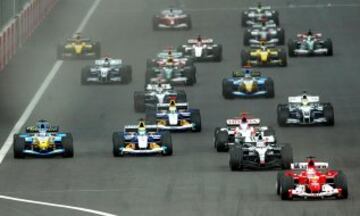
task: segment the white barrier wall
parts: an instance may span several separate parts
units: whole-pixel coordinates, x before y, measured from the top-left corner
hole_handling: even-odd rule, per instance
[[[0,71],[2,71],[16,52],[16,48],[17,50],[28,39],[29,39],[34,31],[45,18],[51,10],[54,7],[58,0],[32,0],[25,5],[22,11],[3,28],[0,32]]]

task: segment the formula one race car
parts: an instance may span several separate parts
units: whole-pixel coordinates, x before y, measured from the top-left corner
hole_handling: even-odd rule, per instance
[[[160,14],[154,16],[152,21],[153,23],[153,29],[156,30],[163,30],[167,29],[176,30],[189,30],[192,28],[192,24],[190,15],[186,14],[182,9],[169,8],[160,12]]]
[[[282,145],[275,143],[268,143],[264,141],[260,133],[255,143],[248,143],[243,140],[239,142],[235,142],[234,146],[231,147],[229,153],[230,153],[229,166],[232,171],[241,170],[246,168],[255,169],[265,169],[276,168],[289,169],[290,165],[293,161],[293,153],[290,144]]]
[[[81,82],[83,85],[92,84],[127,84],[131,82],[132,78],[132,66],[123,64],[122,59],[114,59],[106,57],[101,59],[95,60],[95,64],[91,66],[83,67],[81,77]]]
[[[181,90],[176,90],[169,84],[165,84],[160,83],[156,84],[147,84],[145,88],[145,91],[135,91],[134,94],[134,107],[136,112],[143,112],[148,108],[155,108],[157,104],[168,103],[172,100],[175,100],[176,103],[183,103],[187,102],[187,97],[185,91]]]
[[[263,22],[265,21],[261,22],[262,23],[252,25],[251,27],[245,30],[244,34],[243,43],[245,46],[249,46],[251,44],[260,44],[261,42],[265,42],[265,45],[270,44],[280,45],[284,45],[285,41],[285,33],[284,29],[279,27],[273,22]]]
[[[313,159],[313,156],[308,158],[307,162],[299,162],[291,164],[291,171],[280,171],[277,176],[276,189],[282,200],[291,200],[295,198],[301,198],[305,199],[310,198],[318,198],[322,199],[327,198],[348,199],[348,189],[347,180],[345,174],[341,171],[328,169],[328,162],[318,162]],[[296,170],[301,170],[297,172]]]
[[[251,70],[246,68],[241,71],[234,71],[232,78],[227,78],[223,79],[222,88],[222,93],[224,98],[228,99],[232,99],[236,97],[265,97],[270,98],[274,97],[274,85],[273,80],[269,77],[262,76],[260,72]]]
[[[250,26],[254,24],[259,22],[264,19],[272,20],[277,24],[275,25],[279,25],[279,14],[276,10],[272,10],[270,6],[263,6],[260,4],[259,3],[257,7],[251,7],[247,10],[242,12],[242,21],[241,19],[242,25],[243,27]]]
[[[319,55],[328,56],[332,56],[333,54],[332,40],[328,38],[329,39],[322,39],[322,34],[320,33],[312,33],[310,29],[307,33],[299,34],[297,35],[297,39],[294,40],[290,39],[288,43],[289,55],[290,57],[301,56],[315,56]]]
[[[152,59],[147,59],[146,67],[149,69],[150,68],[155,67],[159,67],[165,65],[169,59],[172,59],[175,63],[176,64],[183,66],[185,66],[194,67],[196,71],[193,58],[186,56],[184,56],[184,53],[171,49],[167,49],[169,50],[164,50],[157,55],[156,58]]]
[[[276,143],[275,132],[271,127],[264,126],[260,126],[260,119],[251,117],[249,118],[246,113],[242,113],[240,117],[236,117],[226,120],[226,127],[219,127],[215,128],[214,137],[214,146],[218,152],[227,152],[230,146],[234,145],[235,142],[241,142],[236,139],[244,138],[245,143],[256,143],[258,139],[260,133],[263,139],[263,140],[270,144]]]
[[[29,156],[50,156],[61,155],[64,157],[73,157],[73,139],[71,133],[59,132],[59,126],[51,126],[47,120],[41,120],[37,122],[36,126],[27,127],[25,133],[15,134],[14,137],[13,149],[15,158],[24,158],[28,155]]]
[[[160,131],[156,125],[145,125],[145,122],[141,120],[138,125],[129,125],[125,126],[123,131],[113,133],[113,153],[114,157],[121,157],[127,154],[161,154],[165,156],[170,156],[173,152],[173,147],[172,143],[171,134],[167,131]]]
[[[253,45],[251,49],[247,50],[242,50],[241,53],[241,62],[242,66],[250,65],[251,66],[279,66],[283,67],[287,66],[287,58],[285,50],[281,48],[276,48],[272,46],[266,45],[262,42],[260,46],[254,45]]]
[[[200,110],[196,109],[190,109],[187,103],[177,103],[172,99],[169,104],[158,104],[156,110],[148,110],[146,114],[146,120],[151,124],[156,124],[160,129],[174,131],[184,131],[201,132],[201,119]]]
[[[277,107],[277,117],[279,126],[298,125],[324,125],[333,126],[335,122],[334,117],[334,111],[333,106],[329,103],[320,103],[319,96],[310,96],[305,91],[302,95],[294,96],[288,98],[288,104],[279,104]]]
[[[61,44],[58,45],[57,50],[57,58],[60,59],[95,59],[100,58],[101,53],[101,49],[100,42],[95,41],[91,41],[90,39],[82,37],[80,33],[74,35],[74,37],[68,39],[65,43]]]
[[[196,70],[195,66],[187,66],[182,64],[182,63],[171,58],[169,58],[165,63],[158,67],[153,67],[146,70],[145,78],[145,82],[147,83],[158,82],[166,83],[170,83],[174,85],[194,85],[196,82]]]
[[[214,40],[210,38],[203,38],[199,36],[195,39],[189,39],[186,44],[182,45],[178,47],[178,51],[184,53],[185,56],[188,56],[192,58],[196,61],[214,61],[218,62],[222,61],[222,45],[214,43]]]

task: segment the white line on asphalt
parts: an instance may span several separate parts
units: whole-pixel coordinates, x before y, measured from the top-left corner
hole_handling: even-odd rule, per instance
[[[0,194],[0,199],[2,199],[14,201],[19,202],[32,204],[44,206],[54,207],[72,210],[84,212],[89,213],[96,215],[103,216],[117,216],[117,215],[101,211],[95,210],[79,207],[66,205],[51,203],[47,202],[37,201],[26,199],[19,198],[1,195]]]
[[[10,148],[12,146],[14,134],[20,131],[30,116],[46,90],[52,81],[62,65],[64,61],[60,60],[57,60],[43,82],[26,108],[19,119],[14,126],[0,150],[0,164],[1,164]],[[83,31],[84,28],[97,7],[102,0],[95,0],[91,7],[76,30],[75,33]]]

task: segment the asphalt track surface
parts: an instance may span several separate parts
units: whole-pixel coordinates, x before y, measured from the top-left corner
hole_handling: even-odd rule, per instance
[[[275,99],[224,100],[221,94],[221,80],[239,67],[243,30],[240,26],[240,9],[252,5],[253,1],[215,0],[179,1],[171,2],[163,0],[103,0],[85,27],[84,33],[101,42],[104,53],[122,59],[133,66],[134,78],[132,84],[116,86],[80,86],[80,70],[88,61],[69,61],[65,62],[37,106],[26,125],[43,118],[60,125],[62,129],[73,133],[76,156],[72,159],[57,158],[14,160],[11,149],[0,167],[0,194],[36,200],[95,209],[123,216],[132,215],[174,215],[179,216],[204,215],[360,215],[359,165],[360,143],[359,124],[360,119],[359,76],[360,64],[357,59],[360,30],[357,26],[360,14],[359,1],[329,1],[333,4],[347,4],[337,7],[323,7],[328,1],[286,1],[274,0],[265,3],[279,7],[281,25],[285,28],[287,39],[310,28],[332,38],[334,45],[334,57],[302,58],[290,59],[288,67],[261,70],[275,80]],[[211,37],[224,45],[224,62],[198,64],[198,83],[193,87],[186,88],[191,106],[201,109],[204,130],[200,133],[173,134],[174,153],[172,157],[140,157],[112,158],[111,135],[113,131],[122,129],[125,124],[134,123],[142,116],[133,111],[133,90],[142,90],[144,83],[145,60],[164,47],[181,44],[189,37],[194,37],[199,33]],[[215,127],[223,125],[226,118],[238,115],[243,110],[261,118],[265,124],[275,127],[280,141],[291,143],[294,149],[294,160],[302,160],[309,155],[315,155],[320,159],[329,161],[332,167],[343,170],[348,178],[350,196],[348,200],[296,201],[292,202],[282,201],[275,195],[275,181],[276,171],[260,171],[230,172],[228,165],[228,154],[216,152],[213,147],[213,131]],[[61,0],[50,15],[0,75],[0,141],[3,142],[56,60],[56,43],[61,41],[75,30],[92,4],[90,0]],[[336,122],[334,127],[288,128],[277,128],[275,108],[277,104],[286,101],[287,96],[297,94],[303,90],[320,95],[322,100],[332,102],[335,108]],[[179,5],[189,9],[193,19],[193,31],[153,32],[151,28],[151,15],[168,5]],[[37,215],[88,215],[75,211],[0,200],[0,215],[8,216]],[[289,4],[306,6],[289,8]]]

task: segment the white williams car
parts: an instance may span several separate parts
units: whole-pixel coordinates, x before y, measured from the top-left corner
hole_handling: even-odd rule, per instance
[[[83,85],[92,84],[120,84],[118,83],[126,84],[130,83],[132,79],[132,66],[123,64],[122,60],[118,59],[114,59],[106,57],[95,61],[94,65],[85,67],[82,70],[81,78],[81,82]]]
[[[320,103],[320,99],[319,96],[308,95],[305,91],[302,95],[294,96],[288,98],[288,104],[279,104],[277,108],[278,123],[280,126],[297,125],[312,125],[317,124],[324,125],[333,126],[335,122],[334,117],[334,111],[333,106],[329,103]]]
[[[179,46],[178,49],[179,52],[183,52],[185,56],[188,56],[194,59],[194,61],[214,61],[218,62],[222,61],[222,45],[218,44],[215,43],[213,39],[209,38],[203,38],[199,36],[195,39],[189,39],[186,44]]]

